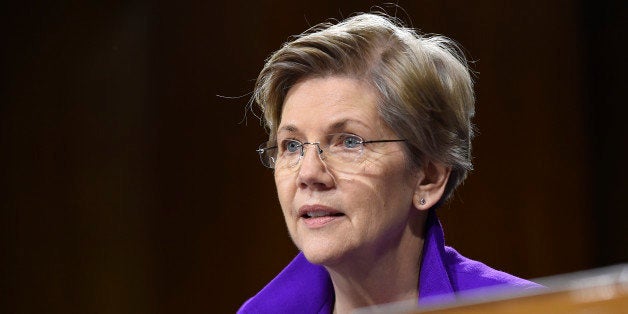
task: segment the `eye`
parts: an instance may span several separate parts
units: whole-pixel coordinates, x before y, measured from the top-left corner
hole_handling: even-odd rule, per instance
[[[286,140],[282,141],[282,146],[284,150],[290,153],[294,153],[298,151],[302,145],[299,141],[293,140]]]
[[[340,134],[339,138],[339,144],[341,144],[343,148],[347,148],[352,149],[357,148],[362,144],[363,140],[358,136],[350,134]]]
[[[355,148],[359,146],[362,142],[362,141],[359,137],[355,136],[349,136],[344,139],[344,146],[348,148]]]

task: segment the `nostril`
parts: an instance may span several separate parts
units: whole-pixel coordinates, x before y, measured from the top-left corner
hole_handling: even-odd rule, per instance
[[[299,189],[325,190],[330,188],[334,185],[334,181],[330,172],[326,164],[322,159],[322,155],[314,154],[312,152],[311,156],[305,156],[301,161],[298,169],[296,182]]]

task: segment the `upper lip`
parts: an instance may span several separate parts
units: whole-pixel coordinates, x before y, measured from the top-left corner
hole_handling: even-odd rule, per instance
[[[305,205],[300,207],[298,211],[298,217],[305,217],[308,213],[315,212],[324,212],[329,215],[343,214],[345,214],[340,211],[330,207],[323,205],[318,204],[315,204],[311,205]]]

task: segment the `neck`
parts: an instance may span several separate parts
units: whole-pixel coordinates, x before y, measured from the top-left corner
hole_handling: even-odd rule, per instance
[[[331,277],[334,288],[335,296],[334,313],[349,313],[354,310],[363,307],[381,304],[411,300],[417,302],[421,255],[424,240],[422,231],[425,221],[424,216],[423,219],[418,219],[417,226],[411,226],[402,234],[401,241],[395,246],[384,251],[374,252],[350,258],[348,262],[326,267]]]

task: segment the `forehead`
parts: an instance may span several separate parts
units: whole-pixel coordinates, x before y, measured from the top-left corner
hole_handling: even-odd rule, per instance
[[[298,82],[288,92],[285,99],[278,132],[301,130],[315,130],[326,131],[330,129],[347,127],[368,128],[374,129],[381,128],[383,124],[378,112],[378,96],[373,87],[363,81],[353,78],[332,76],[321,78],[311,78]]]

